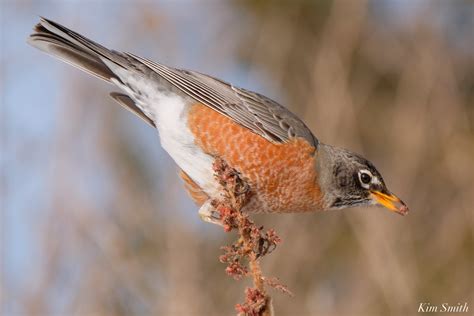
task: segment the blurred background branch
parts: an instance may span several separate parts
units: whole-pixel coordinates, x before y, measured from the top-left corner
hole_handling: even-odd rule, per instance
[[[268,95],[284,104],[303,119],[320,140],[359,152],[374,162],[391,188],[409,204],[412,213],[403,218],[380,209],[357,209],[316,214],[260,215],[255,220],[277,230],[284,241],[275,254],[263,261],[263,268],[269,275],[278,275],[294,292],[295,298],[281,296],[273,304],[278,315],[415,315],[419,302],[467,302],[474,308],[472,278],[473,255],[474,129],[474,6],[472,1],[373,0],[361,1],[282,1],[248,0],[242,1],[148,2],[70,1],[66,2],[1,1],[1,47],[0,81],[2,94],[1,151],[0,159],[4,185],[0,190],[2,213],[2,309],[6,315],[232,315],[235,301],[249,284],[226,278],[223,265],[217,261],[220,246],[231,241],[220,229],[200,222],[196,208],[183,191],[170,158],[160,149],[157,134],[107,98],[110,87],[28,47],[25,41],[39,15],[50,17],[118,50],[129,51],[167,64],[201,71]]]

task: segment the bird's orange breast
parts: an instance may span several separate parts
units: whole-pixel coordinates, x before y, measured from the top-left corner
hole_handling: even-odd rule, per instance
[[[197,145],[201,147],[203,151],[213,156],[222,158],[233,168],[240,172],[245,180],[249,183],[254,193],[254,197],[248,206],[248,212],[304,212],[321,208],[321,191],[317,184],[317,176],[315,168],[315,148],[302,138],[296,138],[286,143],[273,143],[254,133],[230,119],[202,104],[194,104],[188,112],[188,123]]]

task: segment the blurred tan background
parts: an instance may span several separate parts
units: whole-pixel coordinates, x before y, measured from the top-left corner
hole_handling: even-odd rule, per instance
[[[262,261],[265,274],[279,277],[296,295],[292,298],[272,291],[276,315],[416,315],[420,303],[469,303],[470,311],[474,310],[473,272],[474,126],[474,3],[470,1],[261,1],[218,1],[131,2],[123,1],[5,1],[1,4],[2,46],[1,69],[2,101],[1,144],[2,186],[0,193],[2,209],[2,311],[7,315],[234,315],[234,305],[242,300],[246,282],[237,282],[227,277],[219,260],[220,248],[236,237],[199,220],[197,210],[183,190],[173,162],[160,147],[156,132],[113,103],[106,94],[113,88],[27,46],[24,41],[41,14],[115,49],[128,51],[171,65],[205,72],[275,98],[302,118],[320,140],[359,152],[371,160],[383,174],[389,187],[406,201],[412,211],[405,218],[381,209],[355,209],[314,214],[257,216],[257,222],[276,229],[284,243]]]

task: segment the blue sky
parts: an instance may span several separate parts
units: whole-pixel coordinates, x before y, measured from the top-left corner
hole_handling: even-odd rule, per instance
[[[169,18],[163,22],[176,31],[172,34],[161,34],[160,39],[152,38],[134,39],[138,46],[130,47],[124,46],[121,34],[131,34],[119,31],[127,26],[126,21],[135,14],[133,3],[128,2],[92,1],[42,1],[23,5],[12,1],[2,3],[1,12],[2,39],[1,48],[2,52],[1,71],[2,85],[1,130],[2,210],[2,242],[3,280],[8,292],[7,312],[16,314],[19,310],[15,303],[15,294],[30,286],[34,282],[39,263],[43,260],[39,227],[44,224],[52,204],[48,179],[61,169],[50,153],[57,151],[58,127],[64,124],[61,117],[64,112],[65,95],[72,90],[68,80],[81,80],[88,76],[26,45],[26,39],[40,16],[48,17],[90,36],[96,40],[119,50],[126,50],[173,65],[208,72],[244,86],[250,86],[268,92],[273,92],[259,83],[261,78],[249,79],[247,69],[233,60],[219,61],[207,59],[206,41],[214,41],[220,29],[215,27],[221,22],[218,16],[215,23],[200,23],[215,10],[224,10],[224,6],[210,3],[201,7],[195,2],[188,2],[184,11],[183,3],[174,5],[170,2],[159,4],[154,7]],[[98,199],[107,193],[107,171],[93,166],[94,154],[87,142],[98,122],[92,120],[84,123],[85,132],[78,135],[77,154],[83,155],[89,166],[80,169],[88,173],[79,175],[74,179],[75,185],[82,188],[87,199]],[[174,170],[172,161],[158,145],[158,137],[124,110],[121,117],[125,129],[130,129],[125,135],[133,135],[138,139],[137,146],[148,149],[150,143],[156,144],[153,151],[143,150],[144,159],[157,160],[157,173],[162,168]],[[195,207],[183,192],[179,199],[182,212],[195,212]],[[169,49],[160,50],[159,46],[172,42],[174,47],[172,56]],[[103,85],[103,99],[111,89],[105,84],[95,80],[96,85]],[[191,219],[200,224],[197,215]]]
[[[127,39],[121,36],[123,28],[132,26],[126,22],[136,14],[134,2],[121,1],[88,1],[72,1],[42,1],[23,4],[13,1],[3,1],[1,5],[1,60],[0,161],[2,176],[0,196],[2,212],[1,225],[3,240],[2,246],[3,276],[6,287],[14,292],[21,290],[34,278],[35,268],[41,259],[41,251],[37,227],[44,219],[52,203],[46,182],[57,167],[50,157],[57,139],[56,130],[61,123],[61,114],[65,103],[63,90],[72,88],[67,83],[70,78],[86,76],[68,66],[41,53],[26,44],[26,39],[41,15],[72,27],[80,25],[78,31],[119,50],[126,50],[173,65],[209,73],[244,87],[250,87],[277,99],[282,98],[265,75],[254,70],[250,75],[247,66],[239,63],[229,48],[223,48],[226,60],[209,58],[208,44],[218,38],[221,25],[225,25],[225,19],[233,17],[223,5],[208,1],[202,6],[199,1],[166,2],[151,7],[161,11],[167,18],[164,23],[177,32],[170,34],[161,34],[156,38],[135,38],[136,47],[126,47]],[[134,135],[138,139],[137,146],[146,149],[149,143],[155,143],[157,148],[152,151],[142,150],[148,161],[158,160],[156,169],[173,166],[172,162],[158,145],[158,137],[124,111],[123,116],[124,128],[131,129],[127,135]],[[392,0],[375,2],[374,8],[380,15],[389,17],[396,23],[402,22],[427,1]],[[102,181],[107,181],[106,171],[89,166],[89,174],[77,179],[78,183],[82,183],[87,198],[96,199],[98,195],[107,193]],[[180,196],[183,212],[193,212],[195,208],[184,193]],[[85,150],[91,149],[84,142],[89,137],[86,131],[76,146]],[[105,99],[110,88],[97,80],[96,84],[102,84]],[[6,309],[11,312],[17,310],[13,302]],[[173,49],[158,49],[172,42]],[[96,122],[92,121],[86,124],[93,129]],[[94,179],[95,186],[84,179]],[[213,14],[218,9],[219,15]],[[198,221],[197,216],[193,220]]]

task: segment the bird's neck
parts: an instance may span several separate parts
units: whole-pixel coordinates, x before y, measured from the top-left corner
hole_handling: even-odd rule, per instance
[[[341,162],[340,157],[344,149],[322,143],[319,143],[316,162],[316,169],[318,173],[318,177],[319,185],[323,194],[322,205],[323,209],[326,210],[334,208],[335,202],[340,198],[338,194],[339,191],[335,182],[335,172],[337,172],[338,166]]]

